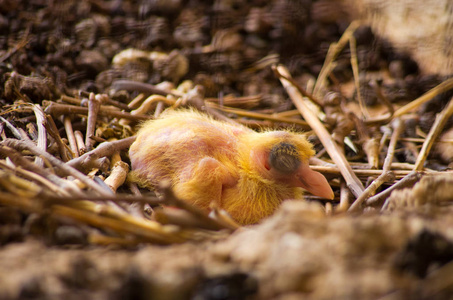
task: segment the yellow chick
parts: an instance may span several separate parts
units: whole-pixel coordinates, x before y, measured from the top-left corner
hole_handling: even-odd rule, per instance
[[[166,113],[159,119],[145,122],[137,134],[137,138],[130,148],[129,154],[132,166],[131,179],[143,186],[153,188],[162,180],[169,180],[177,197],[208,211],[212,202],[226,211],[240,224],[253,224],[272,214],[284,199],[302,199],[302,188],[318,196],[333,199],[334,195],[332,189],[323,175],[310,169],[308,159],[315,153],[311,145],[303,135],[285,131],[274,131],[256,132],[246,127],[218,121],[198,112],[185,110]]]

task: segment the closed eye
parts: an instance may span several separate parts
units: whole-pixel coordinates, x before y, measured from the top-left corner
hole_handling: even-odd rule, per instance
[[[282,173],[288,174],[292,173],[298,169],[301,163],[299,158],[299,154],[295,146],[289,143],[283,142],[274,146],[271,150],[269,154],[269,164],[271,168],[273,168]]]

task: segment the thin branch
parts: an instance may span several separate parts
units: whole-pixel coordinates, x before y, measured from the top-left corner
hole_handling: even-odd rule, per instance
[[[348,210],[353,211],[357,210],[361,207],[363,202],[367,199],[384,183],[390,181],[395,181],[395,176],[391,169],[390,171],[394,155],[396,145],[399,138],[404,129],[404,124],[399,118],[394,121],[393,125],[394,129],[389,145],[386,157],[384,161],[383,169],[383,173],[366,188],[364,193],[358,197]]]
[[[75,195],[83,195],[82,191],[76,187],[76,186],[54,174],[47,169],[38,166],[34,163],[29,161],[18,152],[14,149],[3,144],[6,141],[11,141],[8,139],[1,143],[0,144],[0,154],[9,158],[14,164],[32,172],[44,178],[45,178],[59,187],[58,193],[64,195],[68,195],[68,192]]]
[[[351,192],[347,187],[344,181],[345,180],[341,180],[340,193],[340,202],[338,206],[336,208],[335,212],[338,213],[346,212],[348,210],[352,196]]]
[[[90,93],[89,97],[88,106],[88,110],[87,127],[85,137],[85,144],[86,148],[88,151],[92,150],[94,144],[94,140],[90,138],[95,133],[96,125],[97,118],[101,103],[100,98],[96,97],[94,93]]]
[[[36,121],[38,129],[38,134],[37,147],[43,151],[47,151],[47,132],[45,127],[46,119],[44,115],[44,113],[42,109],[39,105],[32,105],[32,108],[34,113],[36,117]],[[35,162],[38,166],[43,167],[44,163],[42,158],[40,157],[36,157]]]
[[[399,117],[416,108],[427,102],[432,99],[436,96],[449,90],[453,88],[453,77],[452,77],[443,82],[437,86],[433,88],[418,98],[412,101],[406,105],[396,110],[394,114],[393,113],[393,118]]]
[[[54,204],[67,204],[71,202],[77,202],[83,200],[88,201],[92,201],[97,203],[102,202],[110,202],[121,203],[119,202],[133,203],[148,204],[152,206],[156,206],[164,204],[164,200],[160,199],[153,195],[148,195],[140,196],[120,193],[115,194],[111,194],[108,196],[99,196],[90,194],[84,195],[70,195],[58,196],[51,194],[47,196],[46,201],[49,205]]]
[[[360,83],[360,79],[358,63],[356,44],[356,40],[352,34],[349,39],[349,43],[351,54],[350,60],[353,73],[355,88],[359,105],[361,111],[363,116],[362,119],[367,119],[369,118],[369,114],[361,94]]]
[[[72,125],[71,118],[68,116],[64,116],[63,122],[67,138],[68,138],[69,144],[74,157],[76,158],[79,157],[79,151],[77,145],[76,137],[75,137]]]
[[[449,118],[453,113],[453,98],[452,98],[442,112],[436,115],[436,118],[434,123],[430,130],[428,135],[417,158],[417,160],[415,164],[414,171],[419,171],[423,170],[424,163],[429,154],[430,151],[436,139],[439,135],[443,129]]]
[[[117,188],[121,186],[125,181],[129,170],[129,165],[122,161],[118,161],[113,167],[109,176],[104,181],[109,187],[113,192],[116,192]]]
[[[151,95],[151,96],[144,100],[140,106],[136,109],[132,111],[131,112],[132,115],[138,115],[142,114],[144,115],[148,113],[156,102],[162,102],[168,105],[174,105],[176,101],[173,99],[165,97],[161,95]]]
[[[196,207],[191,205],[175,196],[168,182],[161,182],[159,186],[159,191],[163,194],[164,202],[165,204],[175,206],[189,212],[193,215],[198,219],[210,225],[210,227],[218,229],[230,229],[234,230],[237,228],[232,228],[231,225],[217,220],[212,219],[205,213]]]
[[[349,26],[344,32],[342,36],[337,43],[331,45],[326,56],[324,63],[316,81],[316,83],[313,90],[313,94],[317,96],[319,95],[319,92],[324,85],[327,78],[333,68],[334,61],[338,55],[345,46],[355,31],[360,25],[360,21],[352,21]]]
[[[379,117],[371,118],[368,119],[364,121],[366,124],[371,125],[383,123],[389,123],[393,117],[394,111],[395,111],[393,105],[385,95],[383,94],[382,89],[379,83],[374,79],[370,81],[370,85],[373,89],[377,97],[388,109],[388,114]]]
[[[72,152],[65,142],[64,143],[61,137],[58,129],[52,117],[51,116],[46,114],[45,117],[46,117],[46,121],[45,126],[47,130],[47,131],[57,144],[60,156],[63,161],[68,161],[73,158]]]
[[[364,177],[373,176],[378,176],[382,174],[384,170],[378,169],[352,169],[353,172],[358,176]],[[320,173],[335,174],[341,174],[341,170],[337,167],[329,166],[322,166],[313,165],[309,166],[315,171],[322,172]],[[407,175],[412,171],[408,170],[393,170],[394,174],[395,174],[396,178],[401,178]]]
[[[18,164],[22,167],[17,167],[9,165],[4,161],[0,160],[0,168],[6,169],[13,172],[18,175],[32,182],[35,182],[43,186],[49,190],[55,195],[61,195],[66,197],[71,195],[66,191],[64,186],[57,184],[56,181],[63,183],[66,185],[66,181],[62,181],[60,178],[49,172],[45,173],[48,170],[40,168],[33,169],[41,173],[34,172],[27,170],[30,168],[25,168],[23,162],[31,164],[34,163],[27,161],[29,160],[23,159],[25,160]],[[51,177],[54,176],[52,181],[49,177],[53,178]],[[18,155],[18,157],[23,158],[22,156]],[[9,149],[13,150],[12,148]]]
[[[135,91],[143,93],[155,94],[159,95],[166,96],[169,94],[173,94],[173,92],[169,92],[165,90],[159,88],[151,84],[144,83],[130,80],[117,80],[113,82],[112,87],[113,89],[120,90]],[[179,95],[174,95],[177,96],[181,96]]]
[[[130,101],[127,105],[129,109],[129,110],[134,109],[135,109],[140,106],[140,102],[141,104],[144,99],[145,99],[145,95],[143,93],[139,93],[134,99]]]
[[[138,218],[129,217],[125,216],[124,219],[115,219],[103,216],[91,211],[58,205],[54,205],[51,209],[51,213],[57,216],[69,217],[76,220],[101,228],[108,228],[120,233],[127,234],[132,234],[145,239],[151,242],[164,244],[179,243],[186,241],[176,234],[172,234],[164,231],[161,225],[156,222],[150,223],[153,221],[142,221]],[[155,225],[159,225],[157,229]]]
[[[308,126],[307,122],[302,120],[293,118],[281,117],[271,115],[260,113],[235,108],[223,107],[213,103],[207,103],[208,106],[219,110],[227,113],[231,113],[236,114],[239,116],[257,119],[268,120],[276,122],[281,122],[301,125],[302,126],[308,127]]]
[[[24,138],[20,132],[20,131],[15,128],[9,121],[0,116],[0,120],[7,126],[16,138],[20,140],[24,139]]]
[[[80,170],[87,170],[91,169],[93,162],[101,158],[110,156],[114,154],[115,152],[120,151],[129,147],[136,140],[136,135],[131,137],[125,138],[120,140],[109,142],[105,142],[100,144],[94,149],[84,154],[77,158],[75,158],[67,162],[67,165]]]
[[[356,197],[358,197],[363,193],[364,189],[363,184],[355,174],[342,152],[340,151],[327,130],[321,122],[311,111],[305,104],[299,91],[286,80],[280,77],[280,80],[294,103],[301,114],[314,131],[339,169],[346,181],[348,186]],[[276,67],[278,74],[283,74],[287,79],[291,77],[287,69],[284,66],[280,65]]]
[[[82,173],[69,165],[68,165],[56,158],[52,155],[36,147],[34,143],[29,141],[21,141],[14,139],[8,139],[0,143],[0,144],[6,146],[16,149],[20,151],[27,150],[31,152],[35,155],[41,156],[55,166],[61,169],[67,174],[72,176],[78,179],[88,187],[92,188],[95,191],[101,195],[107,195],[103,188],[101,187],[92,180]]]
[[[84,107],[80,107],[72,105],[61,104],[59,103],[51,102],[45,107],[45,112],[57,118],[62,115],[72,115],[77,114],[84,115],[88,115],[88,108]],[[102,109],[98,112],[100,116],[105,116],[113,118],[121,118],[138,121],[152,119],[152,116],[144,115],[133,115],[129,113],[116,110],[106,109]]]
[[[413,186],[416,182],[420,180],[424,173],[420,172],[416,172],[412,171],[399,181],[383,191],[365,200],[365,204],[369,206],[381,203],[387,198],[389,197],[391,193],[395,190],[398,190],[406,187]]]
[[[401,119],[398,118],[393,121],[393,126],[394,130],[391,137],[386,157],[384,161],[383,168],[384,172],[390,171],[392,164],[397,142],[398,142],[400,135],[403,133],[404,129],[404,124],[401,120]]]
[[[395,176],[393,172],[391,171],[385,171],[367,187],[363,193],[357,198],[348,210],[349,212],[356,211],[360,208],[363,202],[373,194],[374,194],[377,189],[384,183],[386,182],[395,180]]]
[[[276,69],[273,68],[274,74],[275,72],[278,77],[280,77],[290,82],[293,86],[297,88],[300,93],[305,97],[308,98],[314,103],[320,107],[323,107],[324,105],[323,101],[322,101],[318,99],[312,94],[307,91],[301,86],[292,78],[289,78],[281,74],[277,73],[276,72]]]

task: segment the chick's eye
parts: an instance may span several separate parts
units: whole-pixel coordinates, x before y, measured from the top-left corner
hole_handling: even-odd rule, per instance
[[[291,173],[297,170],[300,164],[299,154],[295,146],[288,143],[283,142],[274,146],[271,150],[269,156],[269,163],[270,167],[274,168],[279,171],[283,173]]]

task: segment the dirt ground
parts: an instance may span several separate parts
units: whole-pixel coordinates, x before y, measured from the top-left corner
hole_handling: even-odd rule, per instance
[[[350,21],[368,17],[349,11],[345,1],[250,1],[220,0],[126,1],[118,0],[16,1],[0,0],[0,263],[0,299],[368,299],[453,299],[453,155],[452,80],[447,68],[435,72],[424,64],[418,65],[411,51],[395,46],[383,36],[374,36],[371,22],[353,28]],[[327,177],[336,194],[333,202],[307,195],[305,201],[286,200],[273,216],[256,225],[238,227],[221,218],[194,220],[198,212],[179,205],[186,214],[173,217],[159,211],[160,199],[124,179],[118,183],[107,180],[119,169],[127,173],[130,163],[127,150],[138,124],[170,106],[201,106],[209,112],[230,118],[252,128],[266,127],[308,131],[319,157],[318,170]],[[341,172],[332,163],[321,142],[305,121],[295,115],[295,107],[271,66],[278,63],[286,66],[296,83],[321,98],[324,122],[360,181],[366,188],[384,173],[392,135],[398,131],[395,118],[404,124],[393,147],[392,172],[356,209],[349,209],[356,198],[348,189]],[[168,99],[146,109],[130,103],[140,102],[152,94]],[[341,44],[345,30],[354,36],[333,56],[333,43]],[[323,85],[317,75],[326,71],[327,57],[334,57]],[[117,143],[101,153],[99,145],[105,141]],[[406,111],[407,103],[420,98],[424,102]],[[127,211],[126,215],[115,212],[119,205]],[[431,134],[438,138],[434,144],[428,145]],[[340,95],[329,102],[329,92]],[[77,140],[73,149],[70,131]],[[93,98],[102,103],[95,107]],[[106,186],[110,194],[101,193]],[[366,149],[374,143],[373,152]]]

